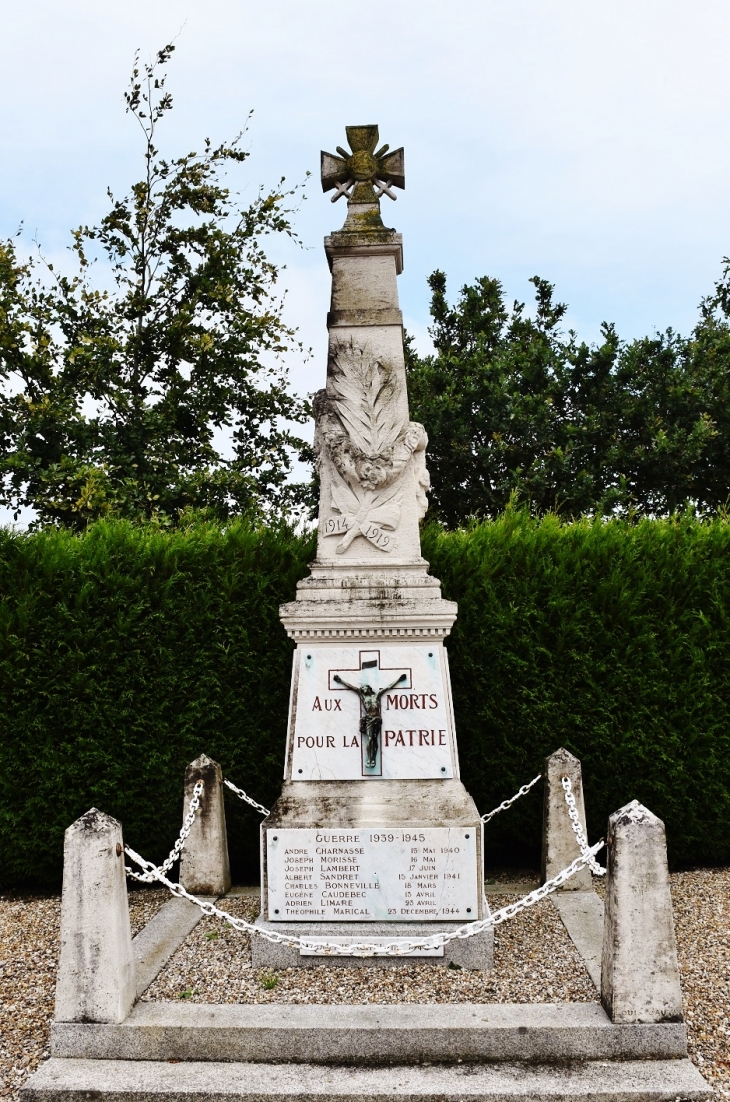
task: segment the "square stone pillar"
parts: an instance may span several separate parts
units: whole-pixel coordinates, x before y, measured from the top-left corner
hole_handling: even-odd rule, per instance
[[[93,808],[66,829],[64,843],[64,864],[61,909],[61,946],[56,988],[55,1020],[62,1022],[122,1023],[131,1010],[136,996],[135,973],[128,905],[121,824],[113,818]]]
[[[545,759],[544,774],[545,780],[544,797],[542,864],[542,883],[546,882],[572,863],[581,854],[569,817],[562,780],[566,774],[570,779],[581,826],[587,839],[581,764],[579,760],[563,747]],[[591,871],[585,867],[562,885],[559,891],[592,891]]]
[[[637,801],[633,801],[609,817],[607,843],[608,849],[601,996],[604,1009],[615,1023],[654,1023],[682,1021],[682,1001],[673,920],[664,823]]]
[[[200,779],[204,784],[200,807],[182,851],[180,867],[180,882],[186,890],[194,894],[212,896],[222,896],[231,888],[231,882],[222,781],[222,771],[219,764],[203,754],[186,768],[183,819],[187,814],[195,785]]]

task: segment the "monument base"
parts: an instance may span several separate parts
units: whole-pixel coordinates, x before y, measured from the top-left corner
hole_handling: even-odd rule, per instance
[[[372,966],[403,967],[424,961],[434,964],[469,970],[492,970],[493,963],[494,929],[490,929],[466,939],[456,939],[444,945],[443,956],[423,955],[403,957],[379,956],[302,955],[298,948],[269,941],[262,937],[252,935],[252,963],[254,968],[273,969],[347,966],[352,967]],[[261,914],[256,921],[257,926],[276,933],[300,937],[354,941],[368,941],[373,939],[426,938],[460,928],[464,922],[367,922],[363,923],[339,922],[306,923],[298,922],[268,922]],[[483,913],[485,917],[490,913],[485,899]]]

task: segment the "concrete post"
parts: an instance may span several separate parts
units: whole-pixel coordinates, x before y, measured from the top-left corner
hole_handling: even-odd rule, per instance
[[[222,896],[230,889],[231,883],[222,782],[222,771],[219,765],[204,754],[187,766],[185,777],[185,791],[183,817],[187,814],[194,787],[198,780],[202,780],[205,786],[201,799],[201,805],[182,851],[180,870],[180,882],[190,892],[201,895]]]
[[[682,1020],[682,1000],[674,931],[664,823],[637,801],[633,801],[609,817],[607,843],[608,849],[601,996],[604,1008],[614,1023],[656,1023]]]
[[[136,996],[135,972],[128,906],[121,823],[93,807],[66,830],[64,844],[64,862],[61,913],[61,946],[56,988],[55,1019],[61,1022],[77,1022],[122,1023],[131,1010]]]
[[[549,880],[580,856],[580,851],[570,820],[561,779],[566,774],[570,779],[581,824],[587,837],[581,766],[580,761],[565,749],[561,748],[545,760],[545,768],[542,863],[542,882]],[[558,891],[592,891],[591,873],[588,868],[584,868],[563,885]]]

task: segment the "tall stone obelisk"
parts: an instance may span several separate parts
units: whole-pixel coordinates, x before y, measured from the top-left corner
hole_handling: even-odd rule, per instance
[[[403,150],[377,149],[377,126],[346,127],[351,152],[322,153],[322,188],[348,200],[345,226],[324,240],[332,276],[327,385],[315,398],[315,446],[320,485],[317,557],[293,601],[279,610],[283,624],[295,645],[283,794],[262,826],[262,921],[301,932],[361,937],[384,923],[389,936],[479,919],[483,915],[482,826],[475,805],[460,780],[447,656],[443,643],[456,617],[457,605],[444,599],[420,552],[419,523],[427,507],[426,432],[409,415],[397,277],[403,266],[402,237],[382,223],[379,198],[405,186]],[[485,934],[446,952],[478,967],[489,966],[490,938]],[[296,953],[253,939],[258,962],[295,964]]]

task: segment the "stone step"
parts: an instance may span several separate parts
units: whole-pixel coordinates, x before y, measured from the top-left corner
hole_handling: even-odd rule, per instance
[[[687,1055],[684,1023],[613,1025],[599,1004],[580,1003],[540,1004],[322,1005],[218,1005],[142,1001],[122,1024],[53,1023],[50,1053],[56,1057],[129,1060],[187,1060],[321,1063],[370,1065],[429,1062],[484,1061],[542,1061],[580,1059],[674,1059]]]
[[[320,1065],[85,1060],[52,1058],[42,1065],[21,1091],[21,1102],[155,1102],[209,1102],[217,1097],[232,1102],[290,1102],[293,1098],[323,1102],[378,1102],[393,1099],[415,1102],[519,1102],[541,1099],[568,1102],[668,1102],[709,1099],[710,1089],[689,1060],[567,1063],[553,1066],[516,1064],[366,1068],[329,1067]]]

